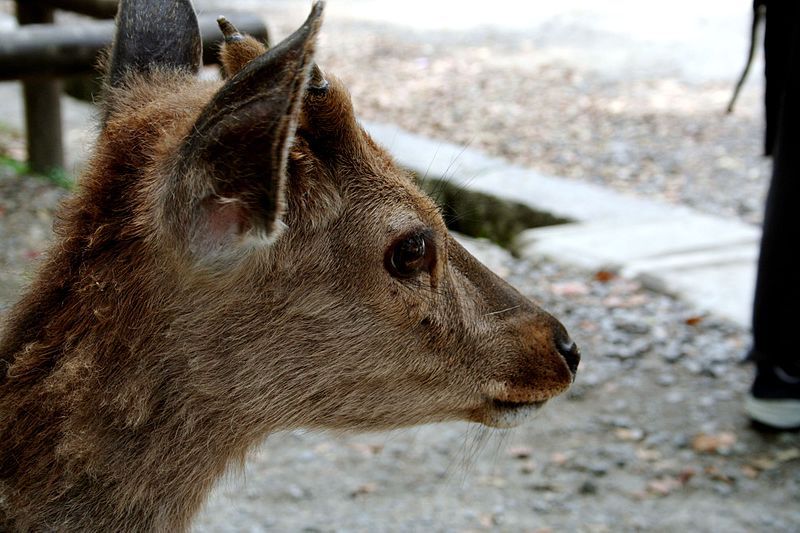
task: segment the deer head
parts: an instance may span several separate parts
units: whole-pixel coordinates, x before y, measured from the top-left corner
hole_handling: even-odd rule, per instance
[[[222,20],[224,82],[199,81],[200,37],[189,0],[121,0],[96,152],[75,196],[63,207],[55,244],[30,291],[13,310],[0,346],[0,431],[3,435],[0,477],[16,525],[49,523],[77,527],[110,512],[118,521],[105,524],[184,527],[226,465],[271,432],[289,428],[380,429],[447,420],[467,420],[498,427],[514,426],[572,383],[580,355],[561,324],[475,260],[448,232],[437,207],[358,124],[348,93],[340,82],[312,62],[324,5],[316,3],[303,26],[270,51]]]

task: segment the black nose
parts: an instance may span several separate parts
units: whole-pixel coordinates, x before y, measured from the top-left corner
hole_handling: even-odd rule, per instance
[[[575,342],[568,338],[566,340],[557,342],[558,351],[564,358],[571,373],[575,376],[581,358],[580,351]]]

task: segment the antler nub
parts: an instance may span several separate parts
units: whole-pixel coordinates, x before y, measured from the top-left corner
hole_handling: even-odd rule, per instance
[[[244,66],[254,59],[267,51],[267,47],[262,43],[250,36],[240,33],[236,27],[224,16],[219,16],[217,21],[224,38],[220,51],[220,59],[225,76],[232,76],[239,72]]]
[[[226,42],[233,42],[242,40],[244,37],[232,23],[223,16],[218,16],[217,21],[219,27],[222,32]]]
[[[316,63],[312,65],[307,90],[312,94],[320,96],[326,94],[329,87],[329,83],[324,77],[323,73]]]

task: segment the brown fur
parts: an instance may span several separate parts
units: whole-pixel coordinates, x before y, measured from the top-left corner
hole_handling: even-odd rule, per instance
[[[454,419],[497,424],[498,402],[539,403],[564,391],[574,378],[557,347],[568,338],[560,324],[478,263],[449,236],[436,206],[357,124],[347,92],[334,77],[325,92],[306,94],[287,131],[292,146],[277,169],[287,176],[274,211],[277,222],[265,239],[251,239],[259,213],[252,213],[250,174],[209,161],[185,162],[187,140],[222,85],[198,80],[184,69],[149,69],[108,90],[106,122],[90,165],[73,197],[59,210],[55,242],[31,287],[11,311],[0,339],[0,530],[176,531],[187,528],[218,476],[270,433],[290,428],[381,429]],[[422,227],[431,234],[436,256],[430,270],[407,280],[392,276],[383,265],[386,253],[400,237]],[[209,233],[221,232],[223,248],[192,248],[191,239],[207,239],[175,224],[194,224],[209,212]],[[225,195],[200,196],[210,186],[219,193],[222,181],[209,181],[210,170],[236,175]],[[240,56],[226,67],[235,75],[247,62]],[[245,141],[264,133],[255,129],[238,131]]]
[[[220,21],[220,26],[224,33],[226,38],[223,42],[220,49],[220,61],[222,68],[223,74],[227,77],[234,75],[244,68],[246,64],[267,51],[267,47],[262,43],[251,36],[241,34],[228,22],[222,17]]]

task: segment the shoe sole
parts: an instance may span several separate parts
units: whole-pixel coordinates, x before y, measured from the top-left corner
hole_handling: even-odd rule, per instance
[[[744,408],[749,417],[755,421],[765,425],[780,429],[794,429],[800,427],[800,400],[759,399],[749,395],[745,398]]]

